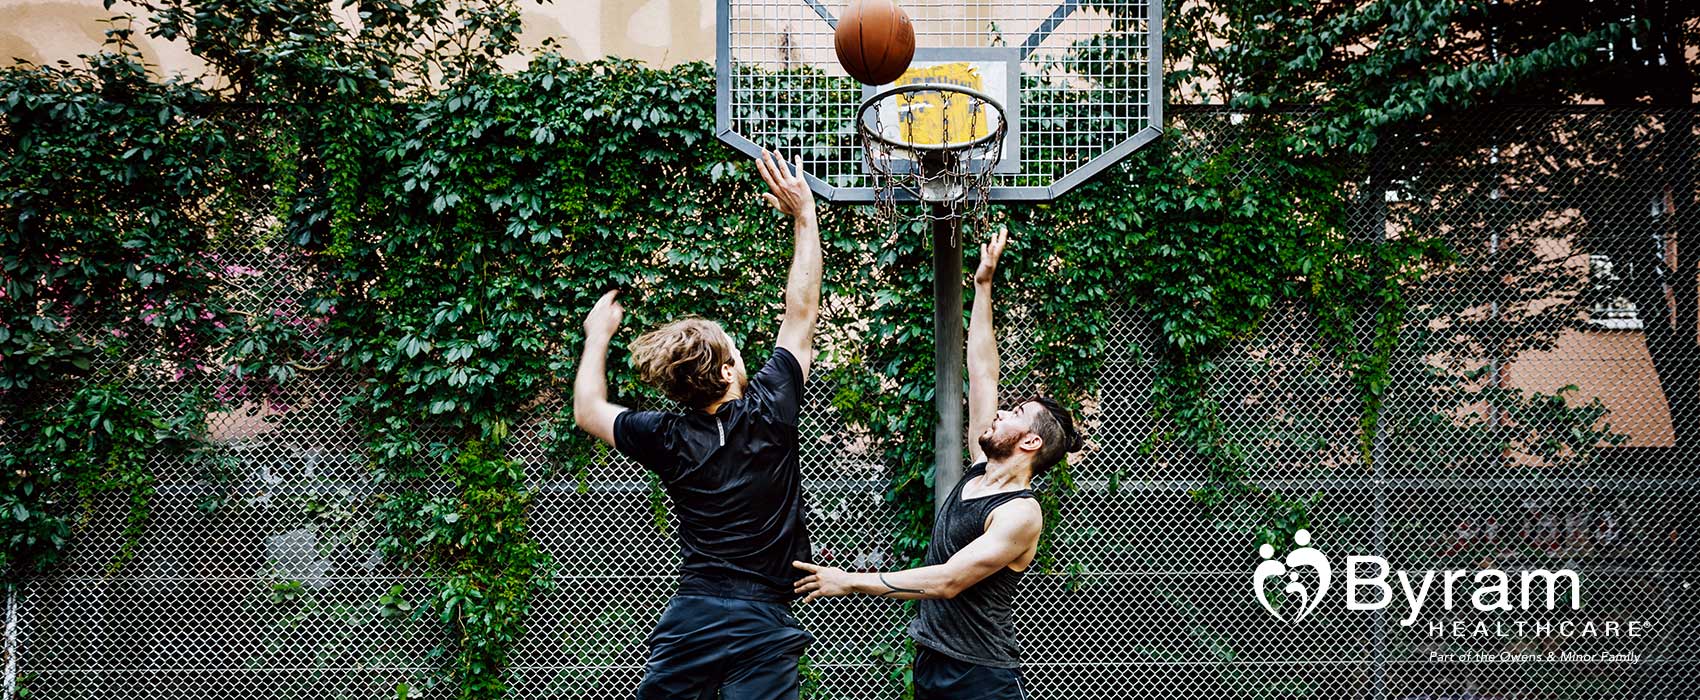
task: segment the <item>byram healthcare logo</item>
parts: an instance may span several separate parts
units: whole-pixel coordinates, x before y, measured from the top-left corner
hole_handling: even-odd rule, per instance
[[[1257,601],[1272,615],[1280,619],[1285,619],[1282,613],[1270,601],[1267,581],[1272,578],[1286,579],[1285,585],[1278,589],[1297,602],[1291,622],[1301,621],[1315,610],[1329,590],[1331,579],[1331,566],[1325,555],[1310,546],[1310,532],[1302,529],[1295,533],[1294,542],[1300,546],[1281,560],[1274,560],[1274,548],[1269,544],[1263,544],[1258,548],[1262,561],[1254,571],[1253,588]],[[1316,587],[1312,591],[1306,578],[1300,575],[1306,567],[1315,572]]]
[[[1531,609],[1539,599],[1545,611],[1559,610],[1561,589],[1568,595],[1570,610],[1580,609],[1581,585],[1577,572],[1567,568],[1554,571],[1539,569],[1517,572],[1516,586],[1511,575],[1500,569],[1461,570],[1393,571],[1387,559],[1376,556],[1348,556],[1343,569],[1345,606],[1350,611],[1382,610],[1402,596],[1407,608],[1400,626],[1412,626],[1425,610],[1438,606],[1450,611],[1457,608],[1467,596],[1469,606],[1483,613]],[[1329,595],[1334,572],[1327,556],[1311,545],[1311,532],[1299,529],[1293,539],[1299,547],[1278,560],[1273,547],[1265,543],[1258,548],[1262,560],[1253,573],[1252,589],[1259,604],[1272,616],[1296,624],[1315,612]],[[1397,597],[1389,576],[1395,579],[1402,595]]]

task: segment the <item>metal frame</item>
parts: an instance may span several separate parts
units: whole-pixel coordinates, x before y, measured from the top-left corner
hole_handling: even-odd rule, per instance
[[[1049,186],[993,186],[988,194],[991,201],[1020,202],[1039,202],[1053,200],[1084,183],[1160,136],[1162,132],[1164,99],[1162,72],[1163,0],[1151,0],[1146,36],[1149,55],[1146,73],[1146,88],[1150,97],[1148,111],[1150,124],[1080,167],[1059,178]],[[721,141],[752,158],[760,157],[763,147],[733,130],[730,108],[731,90],[731,48],[728,41],[731,27],[731,0],[717,0],[716,91],[716,135]],[[811,174],[804,175],[817,196],[835,203],[874,203],[877,187],[837,187]],[[1024,60],[1058,27],[1081,6],[1080,0],[1063,0],[1052,14],[1017,47]],[[828,27],[836,27],[836,17],[818,0],[803,0]],[[1014,112],[1018,118],[1011,121],[1015,148],[1019,152],[1019,112]],[[1012,76],[1019,88],[1020,76]],[[925,47],[916,49],[919,57]]]

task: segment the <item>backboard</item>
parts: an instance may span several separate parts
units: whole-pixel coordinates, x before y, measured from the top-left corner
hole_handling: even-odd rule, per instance
[[[996,201],[1045,201],[1061,195],[1157,137],[1162,125],[1161,0],[1082,1],[901,0],[916,32],[917,52],[908,72],[894,84],[941,81],[970,88],[996,99],[1008,116],[1008,132],[1002,157],[994,164],[989,199]],[[848,0],[718,0],[717,93],[717,136],[754,158],[765,147],[801,155],[816,194],[833,202],[875,202],[878,183],[866,163],[857,132],[857,108],[864,99],[889,86],[862,86],[836,63],[833,29]],[[961,106],[914,104],[938,112]]]

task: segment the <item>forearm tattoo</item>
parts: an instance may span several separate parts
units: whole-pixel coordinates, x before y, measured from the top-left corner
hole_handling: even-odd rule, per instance
[[[880,597],[898,593],[907,593],[921,595],[925,594],[924,589],[908,589],[895,586],[891,584],[887,581],[883,572],[878,574],[879,580],[888,590],[879,594]]]

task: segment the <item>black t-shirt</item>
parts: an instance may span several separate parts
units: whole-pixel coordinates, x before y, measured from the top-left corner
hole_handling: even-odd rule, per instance
[[[683,413],[627,410],[615,418],[613,434],[616,449],[657,474],[671,497],[678,521],[682,560],[680,573],[686,588],[711,589],[716,582],[739,584],[720,587],[721,595],[774,600],[793,599],[792,583],[805,574],[791,565],[794,560],[813,561],[805,523],[798,450],[798,425],[803,379],[800,365],[789,351],[777,347],[769,361],[751,378],[742,398],[723,404],[714,415],[696,409]],[[750,582],[761,584],[753,591],[747,590]]]

